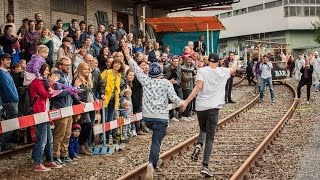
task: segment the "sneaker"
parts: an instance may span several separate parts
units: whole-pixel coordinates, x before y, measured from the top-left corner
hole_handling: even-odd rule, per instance
[[[263,103],[263,100],[261,99],[260,98],[259,103]]]
[[[174,116],[171,120],[171,121],[178,122],[180,121],[175,117]]]
[[[131,137],[133,137],[137,136],[137,134],[136,130],[132,130]]]
[[[45,166],[46,168],[55,169],[62,168],[62,166],[60,165],[58,165],[54,162],[50,162]]]
[[[276,100],[272,99],[272,103],[275,103],[275,101]]]
[[[196,118],[192,118],[190,115],[190,117],[186,117],[191,121],[194,121],[195,119]]]
[[[183,117],[182,116],[181,121],[185,121],[189,122],[190,121],[187,117]]]
[[[193,152],[191,156],[192,161],[197,161],[199,157],[200,152],[202,148],[201,144],[197,144],[195,147]]]
[[[307,104],[310,104],[309,100],[308,102],[307,100]]]
[[[68,157],[63,157],[61,158],[64,163],[75,164],[76,164],[78,163],[74,161]]]
[[[60,159],[62,158],[55,158],[54,157],[53,162],[57,164],[57,165],[66,166],[66,164]]]
[[[213,174],[211,173],[210,172],[208,168],[209,167],[203,166],[201,172],[199,173],[203,175],[207,178],[213,177]]]
[[[34,169],[35,172],[46,172],[52,170],[49,168],[44,167],[41,163],[40,165],[36,165]]]
[[[154,168],[152,163],[149,163],[147,166],[147,170],[145,180],[153,180],[153,178]]]

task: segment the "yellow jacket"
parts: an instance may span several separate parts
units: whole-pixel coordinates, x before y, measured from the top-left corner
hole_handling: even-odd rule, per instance
[[[121,73],[118,73],[117,77],[114,77],[113,72],[112,74],[112,69],[110,70],[105,70],[101,73],[101,77],[102,79],[105,83],[106,84],[105,89],[105,99],[104,103],[107,107],[111,99],[112,93],[114,91],[115,91],[114,96],[115,102],[115,106],[114,104],[115,109],[118,109],[119,103],[120,87],[121,77]],[[115,88],[117,89],[114,89]]]

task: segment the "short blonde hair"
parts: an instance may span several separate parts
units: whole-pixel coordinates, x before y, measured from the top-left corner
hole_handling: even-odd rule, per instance
[[[130,94],[128,93],[132,94],[132,90],[128,88],[124,89],[121,93],[123,95]]]
[[[37,53],[42,52],[49,52],[49,48],[45,45],[39,45],[37,48]]]

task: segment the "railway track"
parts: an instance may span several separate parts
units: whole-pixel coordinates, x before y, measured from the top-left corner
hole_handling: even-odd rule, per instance
[[[214,175],[214,179],[245,179],[250,171],[254,166],[259,156],[264,153],[278,136],[289,118],[294,111],[297,105],[296,92],[292,86],[286,85],[275,86],[276,90],[278,96],[275,105],[270,102],[258,103],[258,95],[252,101],[219,122],[214,144],[214,146],[209,168],[211,169]],[[193,147],[199,135],[197,134],[187,140],[171,149],[161,154],[160,158],[162,162],[160,167],[155,174],[155,179],[200,179],[204,177],[199,174],[201,166],[201,159],[197,162],[192,162],[190,159]],[[119,179],[143,179],[146,169],[147,163],[146,163],[120,177]],[[283,92],[288,90],[288,94]]]

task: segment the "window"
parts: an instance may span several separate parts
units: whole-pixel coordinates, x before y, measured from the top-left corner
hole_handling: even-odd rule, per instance
[[[222,13],[221,15],[220,13],[220,18],[224,18],[228,17],[228,14],[226,13]]]
[[[309,16],[310,14],[310,12],[309,7],[304,7],[304,14],[305,16]]]
[[[284,5],[287,5],[288,4],[288,0],[284,0]]]
[[[310,0],[310,4],[315,4],[315,0]]]
[[[310,7],[310,16],[316,16],[316,8],[313,6],[314,7]]]
[[[296,7],[297,9],[297,16],[304,16],[304,14],[303,7]]]
[[[232,16],[232,12],[228,12],[227,14],[229,18],[230,17]]]
[[[303,3],[308,4],[309,4],[309,0],[303,0]]]
[[[237,11],[233,11],[233,15],[235,16],[236,15],[240,15],[240,14],[239,10],[235,10]]]
[[[284,7],[284,17],[288,17],[289,15],[289,8],[288,7]]]
[[[297,14],[296,7],[289,7],[289,16],[297,16]]]
[[[320,16],[320,7],[316,7],[316,13],[319,18]]]
[[[85,15],[85,0],[51,0],[51,9],[54,10],[62,12],[70,13],[75,14],[81,15]]]
[[[290,5],[291,4],[295,4],[295,0],[289,0]]]
[[[282,0],[277,0],[279,1],[268,2],[270,3],[265,3],[265,9],[276,7],[282,6]]]
[[[8,12],[10,13],[14,13],[14,5],[13,0],[8,0]]]
[[[242,10],[242,14],[243,14],[247,13],[247,9],[245,8],[243,9]]]
[[[248,8],[248,12],[253,12],[261,10],[263,10],[263,4],[255,6],[253,6]]]
[[[302,4],[302,0],[296,0],[296,4]]]
[[[320,0],[316,0],[316,4],[320,4]]]

